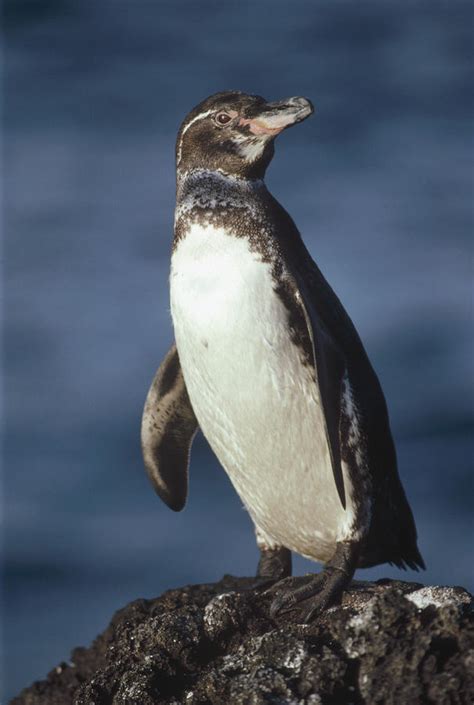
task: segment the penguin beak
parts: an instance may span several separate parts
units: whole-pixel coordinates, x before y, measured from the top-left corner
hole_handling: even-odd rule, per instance
[[[267,103],[261,112],[253,118],[242,118],[239,122],[240,125],[248,125],[251,133],[255,135],[264,135],[275,136],[288,127],[304,120],[314,112],[314,108],[311,102],[307,99],[303,97],[293,97],[277,102]]]

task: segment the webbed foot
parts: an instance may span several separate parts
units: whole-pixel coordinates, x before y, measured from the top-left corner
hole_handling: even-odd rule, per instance
[[[298,608],[301,603],[311,599],[307,609],[302,611],[301,623],[308,623],[328,607],[339,602],[345,589],[351,582],[355,569],[357,558],[356,546],[350,543],[339,543],[333,558],[319,574],[304,576],[304,578],[283,580],[272,586],[266,594],[276,594],[270,606],[270,614],[273,619],[279,614]],[[295,587],[295,583],[299,583],[299,587]]]

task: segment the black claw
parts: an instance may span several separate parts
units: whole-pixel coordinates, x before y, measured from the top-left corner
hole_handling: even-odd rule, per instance
[[[311,622],[316,617],[322,613],[326,609],[330,603],[330,601],[324,593],[315,599],[312,603],[310,607],[304,614],[302,621],[303,624],[307,624]]]
[[[283,602],[281,596],[279,597],[274,599],[271,604],[270,607],[269,613],[271,618],[275,618],[281,609],[283,604]]]
[[[273,619],[279,614],[289,611],[294,607],[297,601],[294,593],[288,592],[284,592],[276,597],[272,602],[270,608],[270,615]]]

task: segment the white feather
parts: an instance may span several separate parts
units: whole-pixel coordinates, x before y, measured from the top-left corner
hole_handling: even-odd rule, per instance
[[[349,537],[355,516],[348,470],[343,468],[347,499],[346,511],[341,505],[333,477],[318,390],[310,369],[302,364],[299,350],[290,340],[286,309],[275,292],[269,264],[262,263],[259,255],[249,249],[248,240],[227,234],[223,229],[193,224],[185,237],[180,240],[172,257],[171,282],[171,308],[179,356],[191,402],[202,430],[242,499],[260,533],[270,545],[282,545],[315,560],[326,561],[332,557],[337,542]]]
[[[250,138],[246,137],[237,141],[239,154],[249,163],[253,163],[256,159],[260,157],[266,145],[268,140],[264,138]]]
[[[177,151],[177,166],[180,163],[182,154],[182,145],[184,136],[188,129],[197,121],[207,117],[215,111],[212,110],[207,110],[197,115],[189,121],[183,129],[181,135],[180,140]]]

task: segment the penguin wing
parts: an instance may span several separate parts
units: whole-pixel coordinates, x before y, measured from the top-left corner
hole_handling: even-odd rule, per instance
[[[324,315],[322,309],[324,302],[316,294],[312,280],[303,274],[299,269],[295,268],[293,272],[296,287],[300,297],[312,346],[313,358],[317,375],[317,380],[325,422],[325,430],[329,448],[334,479],[342,507],[346,509],[346,501],[341,462],[340,437],[341,402],[343,387],[343,380],[346,370],[346,362],[345,357],[324,321]]]
[[[188,469],[191,446],[198,427],[198,423],[191,405],[185,384],[176,347],[173,345],[156,372],[146,398],[141,425],[141,440],[143,457],[146,470],[159,497],[174,511],[182,510],[186,502],[188,487]]]
[[[292,218],[280,204],[267,192],[269,204],[268,212],[289,277],[291,291],[284,294],[285,300],[289,293],[292,300],[292,308],[303,310],[305,331],[303,335],[309,334],[311,345],[311,356],[314,363],[321,403],[324,414],[326,436],[328,444],[335,483],[342,506],[346,509],[346,500],[341,461],[340,429],[343,382],[347,369],[347,361],[346,350],[353,344],[361,346],[356,331],[341,304],[310,255]],[[297,314],[295,321],[295,329],[300,327]]]
[[[341,387],[342,377],[347,370],[356,395],[359,419],[367,447],[368,469],[372,476],[372,524],[375,528],[368,535],[361,566],[367,567],[388,561],[402,568],[409,567],[416,570],[426,567],[417,546],[417,534],[412,512],[398,474],[395,448],[391,433],[386,403],[379,381],[353,323],[336,295],[308,253],[301,248],[299,267],[294,267],[295,279],[304,302],[309,329],[314,348],[314,356],[332,456],[334,476],[341,500],[344,506],[344,499],[339,489],[343,484],[338,443],[341,415]]]

